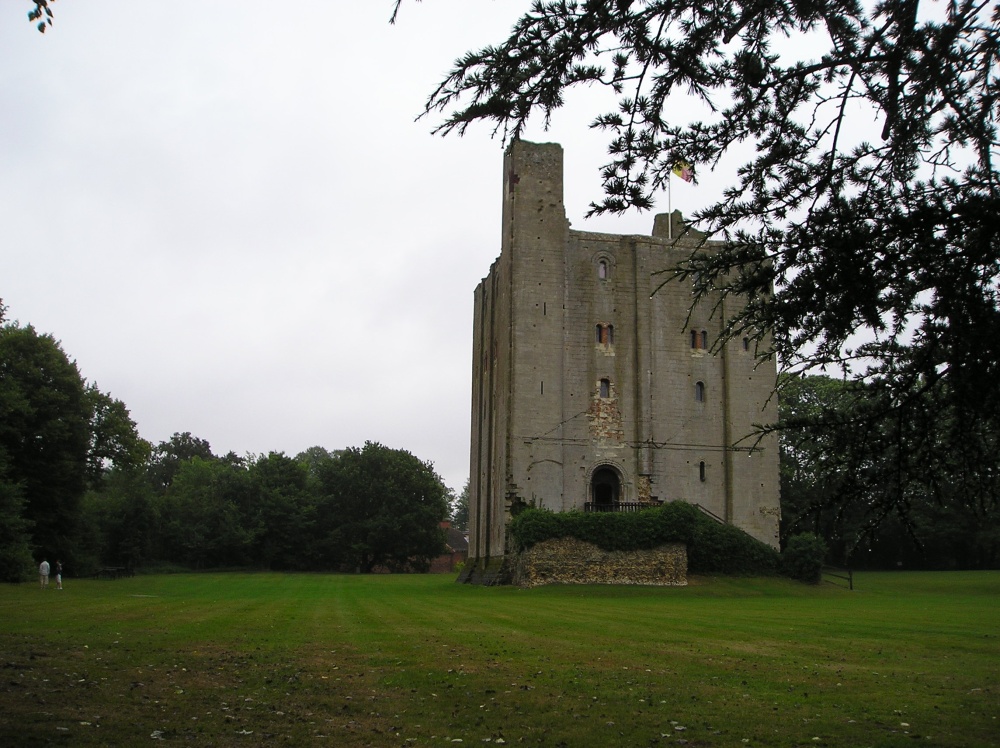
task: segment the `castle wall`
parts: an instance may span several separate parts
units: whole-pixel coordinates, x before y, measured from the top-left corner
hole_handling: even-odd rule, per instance
[[[618,502],[685,499],[773,545],[778,545],[778,444],[770,437],[752,451],[738,440],[752,432],[753,424],[774,421],[776,404],[770,397],[775,375],[774,362],[761,362],[738,340],[712,351],[723,321],[710,299],[693,306],[690,281],[671,280],[669,271],[694,251],[712,251],[713,245],[685,232],[680,224],[668,239],[664,217],[658,217],[653,236],[621,236],[570,230],[562,202],[562,150],[557,144],[514,143],[505,157],[501,255],[475,293],[472,456],[470,491],[470,559],[504,555],[504,526],[515,503],[522,502],[564,512],[598,499],[595,474],[616,475]]]
[[[542,542],[516,555],[512,563],[512,584],[528,587],[550,584],[622,584],[672,586],[683,586],[687,584],[687,559],[686,546],[681,543],[670,543],[653,549],[629,551],[604,551],[592,544],[573,538],[561,538]]]

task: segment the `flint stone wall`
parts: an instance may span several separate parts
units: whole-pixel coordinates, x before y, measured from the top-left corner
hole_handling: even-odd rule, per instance
[[[605,551],[592,544],[573,538],[562,538],[544,541],[516,555],[513,560],[512,584],[529,587],[555,583],[566,584],[598,584],[680,586],[686,585],[687,560],[686,547],[683,543],[666,544],[653,549],[630,551]]]

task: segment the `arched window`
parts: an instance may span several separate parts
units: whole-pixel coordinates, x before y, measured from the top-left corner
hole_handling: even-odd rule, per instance
[[[690,337],[691,341],[690,346],[693,350],[698,348],[698,333],[694,330],[690,330]]]
[[[700,347],[703,351],[708,349],[708,334],[706,330],[702,330],[700,334]]]
[[[610,380],[603,377],[600,381],[599,389],[600,397],[603,398],[610,398]]]
[[[608,266],[606,260],[600,260],[598,263],[598,278],[602,280],[607,279],[608,275]]]
[[[705,386],[703,382],[699,381],[695,383],[695,398],[697,402],[705,402]]]
[[[706,482],[706,466],[704,461],[699,462],[699,477],[701,482]]]
[[[748,337],[743,337],[742,342],[743,351],[747,352],[750,348],[750,342]]]
[[[614,326],[609,324],[607,327],[607,343],[613,346],[614,342]]]
[[[603,339],[603,325],[599,324],[596,327],[596,343],[600,344],[604,342]]]

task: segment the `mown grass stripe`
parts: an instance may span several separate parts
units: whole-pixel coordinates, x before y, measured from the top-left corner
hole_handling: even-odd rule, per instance
[[[348,576],[313,574],[186,574],[109,581],[69,580],[63,592],[26,586],[0,587],[0,745],[129,745],[146,741],[155,730],[165,740],[224,745],[441,745],[451,740],[578,746],[687,744],[700,746],[909,745],[986,746],[998,743],[997,695],[1000,660],[999,573],[859,574],[855,593],[833,585],[811,587],[779,579],[695,578],[687,588],[594,587],[490,588],[457,585],[447,576]]]

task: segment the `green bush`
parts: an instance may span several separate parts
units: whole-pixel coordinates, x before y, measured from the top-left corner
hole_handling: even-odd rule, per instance
[[[748,574],[777,574],[780,558],[778,552],[769,546],[755,539],[736,527],[708,520],[700,523],[695,527],[694,537],[688,545],[688,564],[691,571],[701,573],[715,573],[731,575]]]
[[[781,570],[784,575],[811,584],[818,584],[821,580],[822,568],[826,555],[826,545],[822,539],[811,533],[801,533],[789,538],[781,555]]]
[[[776,551],[733,526],[720,524],[702,513],[696,506],[676,500],[657,508],[633,513],[587,513],[575,511],[559,513],[538,509],[526,509],[512,520],[509,529],[512,547],[516,550],[524,550],[542,541],[556,538],[571,537],[593,544],[606,551],[627,551],[653,548],[671,542],[679,542],[687,545],[688,568],[691,573],[770,574],[778,571],[779,556]]]

